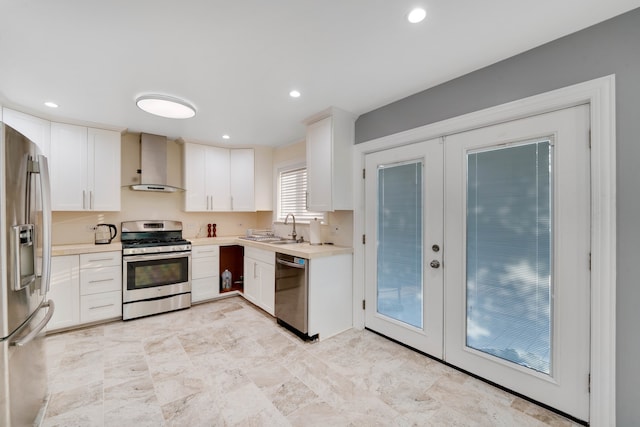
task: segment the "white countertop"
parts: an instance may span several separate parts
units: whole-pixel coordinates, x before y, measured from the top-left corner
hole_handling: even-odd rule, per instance
[[[353,248],[331,245],[311,245],[307,242],[303,243],[285,244],[274,244],[245,240],[232,235],[226,237],[204,238],[191,238],[192,246],[215,245],[225,246],[230,245],[237,245],[262,249],[278,252],[309,259],[345,254],[352,254]],[[115,251],[122,251],[121,242],[114,242],[114,243],[103,245],[89,244],[53,245],[52,252],[52,256],[74,255],[87,253],[91,253]]]

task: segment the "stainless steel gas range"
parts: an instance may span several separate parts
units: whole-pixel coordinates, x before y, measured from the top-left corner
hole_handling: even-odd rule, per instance
[[[148,220],[150,221],[129,221],[121,223],[121,233],[123,260],[123,319],[126,320],[191,307],[191,242],[182,238],[182,222],[176,221]]]

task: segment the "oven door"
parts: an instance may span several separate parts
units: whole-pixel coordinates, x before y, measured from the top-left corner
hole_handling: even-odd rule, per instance
[[[167,253],[123,256],[123,302],[125,303],[191,292],[191,274],[190,270],[191,258],[191,252]]]

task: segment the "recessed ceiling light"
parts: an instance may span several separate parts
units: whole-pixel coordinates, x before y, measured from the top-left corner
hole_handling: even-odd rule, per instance
[[[55,103],[50,101],[48,101],[43,104],[46,106],[52,108],[58,108],[58,104]]]
[[[301,93],[297,90],[293,90],[289,92],[290,97],[295,98],[297,98],[301,96]]]
[[[415,8],[408,14],[407,18],[410,23],[418,23],[424,20],[426,16],[426,12],[425,9],[419,8]]]
[[[231,138],[230,137],[228,134],[224,134],[222,137],[222,138],[227,140]]]
[[[196,115],[195,108],[185,101],[180,99],[162,95],[144,95],[136,98],[136,103],[139,108],[148,113],[167,118],[180,119],[190,118]]]

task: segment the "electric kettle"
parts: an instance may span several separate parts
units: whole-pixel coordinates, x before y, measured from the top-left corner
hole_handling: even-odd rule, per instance
[[[99,224],[95,226],[95,244],[109,244],[117,235],[117,227],[113,224]]]

